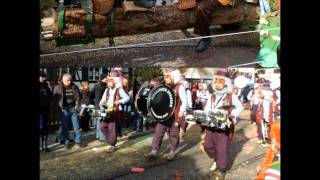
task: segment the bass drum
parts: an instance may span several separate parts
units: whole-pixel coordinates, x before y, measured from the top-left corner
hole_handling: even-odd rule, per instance
[[[175,110],[176,103],[176,99],[174,91],[168,86],[166,85],[159,85],[151,90],[149,96],[148,94],[148,99],[147,103],[148,111],[150,114],[156,121],[163,122],[171,118]]]
[[[148,100],[148,96],[150,92],[153,87],[145,86],[142,87],[141,86],[136,95],[135,102],[135,107],[138,113],[143,116],[147,116],[148,112],[147,102]]]

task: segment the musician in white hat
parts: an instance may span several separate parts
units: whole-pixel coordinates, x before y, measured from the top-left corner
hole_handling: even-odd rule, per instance
[[[272,99],[273,93],[270,87],[270,81],[266,80],[265,81],[261,80],[258,80],[259,84],[258,93],[257,91],[258,99],[258,105],[255,118],[256,118],[257,125],[258,139],[260,139],[256,142],[259,144],[263,144],[261,145],[267,148],[269,139],[268,134],[268,130],[274,120],[273,119],[273,108]]]
[[[111,118],[106,121],[101,120],[99,125],[101,130],[106,137],[108,145],[107,148],[107,152],[114,152],[116,149],[115,145],[117,141],[117,127],[118,123],[122,120],[122,113],[123,109],[122,109],[121,105],[126,103],[129,102],[130,98],[127,94],[122,88],[116,87],[116,83],[113,77],[109,77],[107,81],[107,87],[105,90],[101,100],[99,104],[101,110],[102,109],[107,109],[105,110],[114,112]]]
[[[281,100],[280,95],[280,79],[278,78],[273,82],[271,82],[271,87],[273,94],[272,100],[273,106],[273,117],[274,115],[273,119],[277,119],[278,116],[280,116],[280,98]]]
[[[220,108],[225,107],[225,113],[227,113],[228,118],[227,123],[224,128],[210,127],[205,127],[204,145],[204,149],[208,156],[212,159],[213,163],[210,169],[212,171],[214,171],[213,175],[223,180],[225,175],[228,161],[228,154],[230,142],[234,132],[234,126],[241,111],[243,111],[243,107],[237,96],[232,93],[232,87],[227,85],[229,80],[227,77],[228,71],[225,69],[218,69],[218,70],[213,79],[212,86],[214,93],[210,94],[209,98],[204,110],[207,112],[214,111]]]
[[[250,102],[251,108],[251,120],[254,125],[256,125],[256,116],[258,108],[260,101],[260,99],[264,99],[262,97],[263,83],[262,79],[258,79],[255,85],[254,84],[254,89],[253,89],[248,93],[247,98]]]
[[[199,109],[203,110],[203,109],[205,106],[209,96],[209,92],[204,81],[205,80],[201,80],[198,84],[198,89],[196,95],[197,96],[196,105],[197,109]]]
[[[169,148],[170,152],[164,156],[169,160],[173,160],[175,156],[175,151],[179,143],[179,136],[180,128],[184,123],[182,118],[186,109],[187,104],[186,91],[184,86],[180,83],[181,77],[181,72],[177,69],[173,69],[169,68],[164,70],[164,78],[166,85],[170,86],[175,93],[176,100],[175,111],[171,117],[169,121],[159,122],[156,124],[155,131],[152,142],[152,150],[148,153],[143,155],[148,158],[154,158],[158,156],[158,152],[159,150],[165,133],[168,132],[169,140]]]

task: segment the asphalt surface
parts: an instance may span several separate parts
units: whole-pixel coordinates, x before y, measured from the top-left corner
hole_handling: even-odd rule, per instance
[[[158,159],[151,161],[144,158],[142,154],[150,151],[152,138],[152,130],[137,136],[130,132],[127,137],[120,138],[117,144],[118,150],[111,154],[105,152],[106,148],[105,144],[95,139],[94,129],[88,132],[83,136],[84,142],[87,146],[82,149],[75,149],[74,147],[70,150],[64,150],[62,145],[52,142],[53,136],[51,134],[50,143],[50,147],[52,151],[48,153],[40,152],[40,178],[45,179],[136,179],[212,179],[209,169],[211,165],[211,161],[206,154],[201,152],[199,148],[200,135],[198,126],[194,125],[188,130],[186,135],[182,139],[178,149],[178,153],[176,159],[169,162],[161,156],[166,153],[167,141],[166,135],[160,149],[161,155]],[[242,118],[238,123],[236,127],[236,133],[230,147],[228,172],[225,180],[254,179],[256,172],[256,168],[262,161],[266,148],[259,146],[256,142],[256,126],[252,125],[249,119],[248,111],[242,112]],[[133,173],[129,171],[133,167],[139,167],[144,168],[144,173]]]

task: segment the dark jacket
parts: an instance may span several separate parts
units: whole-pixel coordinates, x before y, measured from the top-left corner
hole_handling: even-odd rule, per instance
[[[52,96],[52,93],[47,83],[45,81],[44,83],[40,83],[39,87],[40,91],[40,95],[39,93],[40,99],[40,109],[46,109],[48,110],[50,105],[50,101]]]
[[[63,109],[63,100],[64,102],[63,97],[64,99],[63,94],[63,86],[62,82],[59,82],[57,86],[55,86],[53,94],[53,98],[54,102],[58,105],[60,109]],[[80,93],[78,87],[73,83],[70,84],[70,85],[73,91],[74,97],[76,102],[76,106],[77,106],[79,102],[78,102],[80,98]]]
[[[90,97],[91,99],[94,103],[97,108],[99,105],[99,103],[101,99],[106,88],[106,83],[104,83],[100,81],[101,82],[99,82],[95,84],[94,85],[94,86],[91,91]]]
[[[90,91],[88,90],[89,91],[80,90],[80,97],[81,97],[79,101],[80,106],[82,104],[86,104],[87,105],[91,104],[90,95]]]

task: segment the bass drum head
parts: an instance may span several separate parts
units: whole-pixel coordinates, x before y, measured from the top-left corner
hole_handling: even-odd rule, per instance
[[[137,110],[139,114],[146,116],[148,114],[147,99],[150,92],[152,88],[153,87],[144,86],[140,88],[137,93],[135,100],[135,107]]]
[[[174,92],[169,86],[165,85],[160,85],[152,89],[148,97],[148,101],[147,106],[149,111],[151,115],[156,121],[160,121],[162,122],[167,120],[170,119],[173,114],[175,110],[175,105],[176,101]]]

